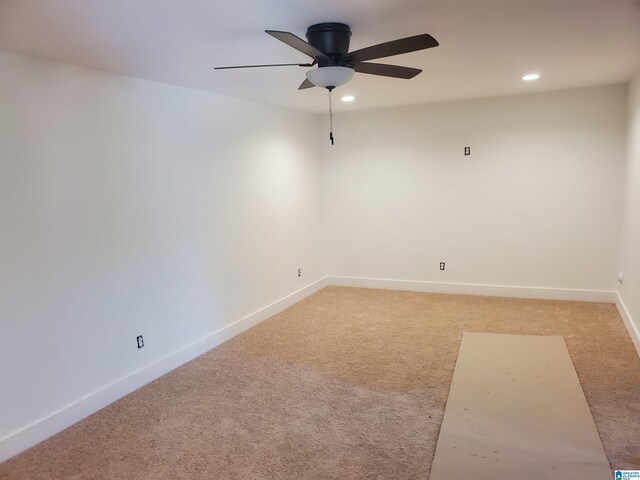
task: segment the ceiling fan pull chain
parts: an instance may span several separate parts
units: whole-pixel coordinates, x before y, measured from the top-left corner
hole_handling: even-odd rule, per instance
[[[333,121],[332,100],[332,92],[333,88],[327,88],[327,89],[329,93],[329,109],[330,129],[330,133],[329,137],[332,145],[334,145],[333,128]]]

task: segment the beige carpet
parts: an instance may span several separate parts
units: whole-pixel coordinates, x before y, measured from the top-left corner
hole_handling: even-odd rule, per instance
[[[614,305],[607,304],[509,299],[328,287],[280,314],[150,384],[26,452],[0,465],[1,479],[311,479],[423,479],[428,477],[463,331],[564,336],[611,465],[621,469],[640,469],[640,361]]]

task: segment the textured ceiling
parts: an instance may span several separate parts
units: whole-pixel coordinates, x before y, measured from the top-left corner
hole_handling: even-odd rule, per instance
[[[354,94],[356,102],[336,106],[339,111],[567,88],[627,81],[640,66],[640,0],[319,0],[313,1],[285,0],[0,0],[0,48],[7,50],[126,75],[215,92],[239,98],[323,113],[327,105],[326,92],[320,89],[296,90],[304,77],[304,68],[292,67],[247,70],[213,71],[213,66],[222,65],[308,61],[305,56],[265,34],[264,29],[287,30],[303,38],[308,25],[324,21],[349,23],[353,32],[351,50],[418,33],[431,33],[440,43],[440,47],[380,61],[420,68],[425,72],[410,81],[357,74],[350,83],[336,90],[338,94]],[[542,79],[529,83],[521,81],[521,75],[531,71],[541,72]]]

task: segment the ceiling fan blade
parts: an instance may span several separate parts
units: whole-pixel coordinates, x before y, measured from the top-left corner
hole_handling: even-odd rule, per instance
[[[250,65],[234,66],[214,67],[214,69],[235,69],[248,68],[271,67],[290,66],[311,67],[314,65],[310,63],[285,63],[283,64],[264,64]]]
[[[358,62],[387,57],[435,47],[440,44],[429,34],[421,34],[371,46],[349,53],[347,57],[353,61]]]
[[[270,35],[295,49],[305,54],[314,59],[321,58],[328,59],[327,55],[325,54],[302,39],[289,32],[285,32],[272,30],[265,30],[266,33]]]
[[[356,62],[354,66],[355,71],[361,73],[397,78],[410,79],[422,72],[422,70],[413,68],[393,65],[373,63]]]
[[[315,87],[315,85],[307,79],[306,78],[298,88],[298,90],[301,90]]]

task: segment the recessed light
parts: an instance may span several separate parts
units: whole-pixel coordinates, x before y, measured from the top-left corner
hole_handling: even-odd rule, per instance
[[[536,80],[540,78],[540,75],[536,73],[529,73],[531,74],[524,75],[522,78],[522,80],[527,81],[531,81]]]
[[[355,97],[351,95],[344,95],[346,96],[342,96],[341,99],[344,102],[351,102],[355,100]]]

